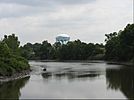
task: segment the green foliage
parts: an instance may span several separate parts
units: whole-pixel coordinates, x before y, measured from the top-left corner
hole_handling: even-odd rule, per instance
[[[16,55],[19,55],[19,48],[20,42],[18,41],[18,37],[15,36],[15,34],[13,34],[8,36],[6,35],[5,34],[3,41],[2,42],[6,43],[9,48],[11,52],[12,53]]]
[[[55,52],[54,47],[50,46],[52,45],[46,41],[43,41],[42,44],[37,43],[33,44],[28,43],[19,49],[21,49],[21,55],[26,58],[29,59],[53,59],[55,56]]]
[[[21,55],[27,59],[29,59],[33,57],[34,52],[33,51],[32,44],[31,43],[27,43],[26,46],[25,44],[23,48],[21,45],[20,49]]]
[[[105,50],[101,49],[100,45],[96,45],[92,43],[87,44],[83,42],[79,41],[81,40],[77,40],[73,42],[69,42],[65,45],[62,45],[59,50],[59,53],[58,58],[62,60],[82,60],[93,59],[93,57],[94,57],[98,54],[104,54],[104,51]]]
[[[119,39],[116,32],[116,35],[114,31],[113,35],[112,33],[106,35],[107,37],[106,46],[105,44],[106,51],[105,55],[106,59],[109,59],[118,60],[120,55],[120,46]]]
[[[128,61],[133,61],[134,57],[134,24],[130,25],[129,23],[123,31],[119,31],[118,33],[115,32],[110,34],[106,34],[106,47],[105,45],[106,49],[106,53],[105,55],[106,59],[113,60]]]
[[[24,58],[18,55],[19,53],[19,44],[15,46],[13,45],[15,44],[12,44],[13,43],[19,43],[17,39],[17,36],[15,40],[14,37],[15,39],[15,35],[11,35],[7,37],[6,35],[3,41],[0,41],[0,75],[7,76],[9,76],[17,72],[21,72],[23,70],[29,69],[30,67],[27,60]],[[8,39],[9,38],[11,39]],[[11,40],[11,43],[10,42]]]
[[[31,46],[31,43],[29,47],[29,43],[25,45],[22,47],[21,48],[22,53],[21,51],[23,57],[25,57],[29,59],[41,59],[46,60],[44,59],[49,60],[55,59],[62,60],[80,60],[93,59],[93,57],[99,54],[100,56],[100,54],[104,54],[104,48],[103,44],[95,44],[91,43],[87,44],[83,42],[79,41],[81,40],[76,40],[74,41],[66,43],[68,44],[64,44],[62,45],[61,43],[57,42],[56,43],[52,45],[46,41],[43,41],[42,44],[36,43],[32,45]]]
[[[40,52],[39,50],[40,54],[40,58],[43,59],[49,59],[50,57],[51,48],[52,48],[50,43],[46,42],[48,41],[43,41],[41,47],[40,48]]]
[[[8,55],[10,55],[10,51],[9,48],[6,43],[4,43],[0,41],[0,57],[10,56]]]

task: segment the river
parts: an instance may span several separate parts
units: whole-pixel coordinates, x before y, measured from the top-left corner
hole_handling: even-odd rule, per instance
[[[101,61],[80,62],[51,62],[32,61],[28,62],[30,63],[32,71],[28,77],[0,84],[0,99],[5,98],[26,99],[78,99],[107,99],[129,99],[134,98],[134,68],[132,67],[120,65],[108,64],[107,62]],[[42,71],[45,67],[46,71]]]

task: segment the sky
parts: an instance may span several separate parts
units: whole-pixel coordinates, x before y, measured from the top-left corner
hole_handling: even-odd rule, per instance
[[[51,43],[55,43],[55,37],[59,34],[63,33],[69,35],[71,39],[71,41],[79,39],[84,42],[88,43],[92,42],[93,43],[104,43],[105,38],[105,34],[106,34],[124,29],[124,28],[128,23],[132,24],[133,20],[133,0],[0,0],[0,38],[2,39],[5,34],[9,35],[10,34],[14,33],[18,36],[22,46],[28,42],[33,43],[37,42],[41,43],[42,41],[46,40]]]

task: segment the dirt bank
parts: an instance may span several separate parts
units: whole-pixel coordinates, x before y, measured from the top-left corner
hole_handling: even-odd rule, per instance
[[[0,83],[5,82],[6,82],[17,79],[22,78],[29,76],[30,76],[30,71],[32,70],[29,69],[27,70],[25,70],[21,72],[13,74],[12,76],[0,76]]]

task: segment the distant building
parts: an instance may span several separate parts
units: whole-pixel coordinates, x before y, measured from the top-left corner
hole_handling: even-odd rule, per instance
[[[66,44],[70,39],[69,35],[65,34],[59,34],[56,38],[56,42],[60,42],[62,44]]]

